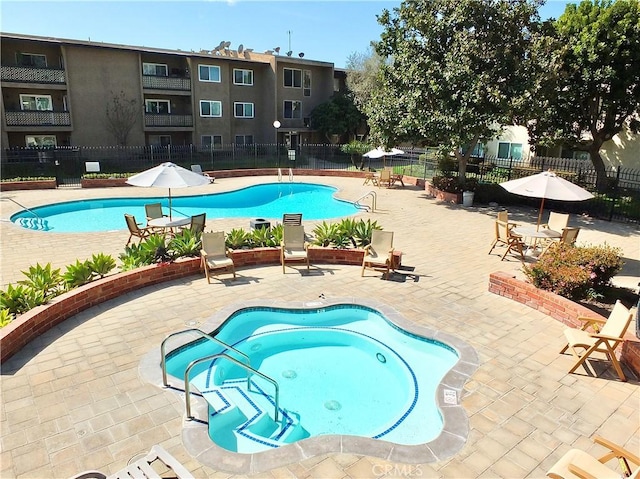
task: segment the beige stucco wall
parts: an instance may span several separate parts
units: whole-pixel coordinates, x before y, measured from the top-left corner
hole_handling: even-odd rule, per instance
[[[626,126],[622,131],[611,140],[604,144],[600,151],[601,155],[607,166],[616,167],[620,166],[640,170],[640,134],[633,134]]]
[[[500,142],[518,143],[522,144],[522,160],[528,160],[532,154],[529,142],[529,136],[526,127],[512,125],[504,127],[502,131],[498,137],[489,141],[485,146],[485,156],[494,157],[498,156],[498,146]]]

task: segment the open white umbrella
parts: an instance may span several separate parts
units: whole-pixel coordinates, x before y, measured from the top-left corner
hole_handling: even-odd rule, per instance
[[[390,156],[404,154],[404,151],[396,148],[392,148],[392,149],[388,151],[381,147],[378,147],[372,150],[371,150],[362,156],[372,159],[370,158],[385,158],[386,156]],[[385,159],[382,161],[386,163]]]
[[[127,178],[126,183],[134,186],[145,187],[160,187],[169,189],[169,206],[170,220],[172,216],[171,195],[171,188],[182,188],[196,186],[201,186],[210,184],[210,179],[199,174],[170,162],[167,162]]]
[[[525,177],[501,183],[500,184],[505,190],[518,195],[536,198],[541,198],[541,203],[538,217],[537,228],[540,224],[544,206],[545,199],[565,201],[581,201],[593,198],[593,195],[588,191],[558,176],[552,171],[545,171],[540,173]]]

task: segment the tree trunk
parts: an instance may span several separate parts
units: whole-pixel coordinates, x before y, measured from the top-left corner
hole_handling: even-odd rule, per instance
[[[605,193],[609,187],[609,183],[605,165],[600,153],[600,147],[604,144],[602,140],[594,138],[594,140],[589,147],[589,150],[591,161],[595,169],[596,175],[596,187],[598,192]]]

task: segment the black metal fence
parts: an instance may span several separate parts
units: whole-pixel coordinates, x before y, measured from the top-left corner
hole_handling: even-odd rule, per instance
[[[2,179],[44,176],[55,177],[59,185],[77,185],[82,176],[91,170],[109,175],[135,173],[168,161],[190,168],[191,164],[200,164],[203,170],[218,170],[268,168],[341,169],[379,168],[389,166],[402,173],[424,179],[429,179],[438,174],[438,161],[433,149],[409,148],[402,154],[379,159],[354,157],[341,151],[341,145],[323,144],[305,144],[289,150],[285,145],[268,144],[232,145],[188,146],[60,147],[47,149],[25,148],[4,150],[0,159],[0,172]],[[528,160],[483,157],[471,159],[467,167],[467,177],[477,178],[481,186],[476,192],[476,201],[480,203],[495,201],[501,204],[525,204],[535,206],[537,201],[510,194],[497,185],[501,182],[552,169],[559,175],[593,192],[596,198],[583,202],[548,202],[549,208],[575,213],[583,213],[602,219],[640,223],[640,170],[619,167],[608,170],[609,186],[606,192],[596,192],[596,172],[590,161],[571,159],[538,157]]]

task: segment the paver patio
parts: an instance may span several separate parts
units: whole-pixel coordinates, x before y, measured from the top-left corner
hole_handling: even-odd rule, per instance
[[[568,448],[576,447],[598,454],[589,437],[598,433],[636,452],[640,450],[640,390],[637,377],[621,384],[611,369],[596,379],[583,373],[566,375],[573,359],[557,354],[563,344],[563,325],[536,311],[487,291],[489,273],[502,270],[523,278],[520,261],[513,256],[501,261],[497,251],[488,256],[496,208],[439,204],[417,188],[376,188],[378,211],[357,214],[395,232],[394,243],[403,253],[402,265],[414,269],[405,281],[383,281],[371,270],[361,279],[359,266],[315,265],[311,275],[302,275],[289,267],[283,276],[280,265],[238,269],[238,281],[211,282],[199,275],[143,289],[87,310],[46,333],[3,364],[0,390],[2,395],[0,473],[1,478],[65,478],[88,468],[114,472],[157,442],[179,459],[197,477],[232,477],[229,473],[205,467],[187,453],[180,439],[184,405],[175,395],[144,383],[138,376],[139,360],[168,334],[184,328],[193,321],[200,323],[220,307],[244,299],[316,300],[319,296],[371,298],[393,306],[409,320],[456,335],[477,349],[481,365],[466,386],[462,403],[470,418],[470,432],[466,445],[458,454],[444,461],[427,464],[395,464],[376,458],[333,453],[264,472],[257,477],[337,478],[350,477],[542,478],[547,470]],[[164,195],[159,189],[113,188],[100,190],[25,191],[1,193],[0,218],[2,287],[21,279],[20,271],[37,262],[61,267],[99,252],[119,255],[129,235],[124,228],[116,232],[72,234],[27,231],[5,221],[18,208],[8,197],[27,207],[89,197]],[[573,217],[570,224],[582,227],[577,243],[607,243],[621,248],[627,264],[615,281],[633,288],[640,278],[640,233],[637,226]],[[340,198],[354,200],[372,189],[357,178],[296,177],[301,180],[338,186]],[[174,194],[196,194],[230,190],[276,178],[257,177],[216,180],[215,184],[188,190],[174,190]],[[207,218],[207,230],[249,228],[249,219],[222,220]],[[528,208],[509,208],[511,220],[533,223],[538,212]],[[306,230],[312,230],[313,223],[305,221]]]

